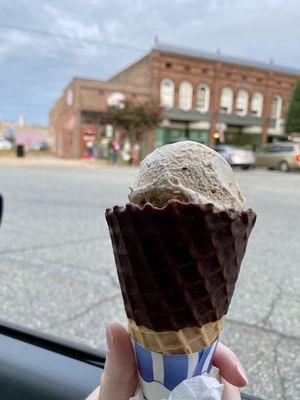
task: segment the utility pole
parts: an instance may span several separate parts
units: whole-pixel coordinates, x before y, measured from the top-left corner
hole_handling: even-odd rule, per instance
[[[271,69],[268,74],[266,85],[266,89],[264,102],[263,115],[263,124],[261,134],[261,146],[263,146],[267,143],[268,139],[268,131],[270,118],[271,104],[272,98],[271,100],[270,91],[270,84],[272,81],[273,76],[273,72]]]
[[[221,68],[221,62],[217,62],[216,64],[213,88],[213,94],[211,102],[211,110],[212,110],[210,122],[209,143],[209,147],[214,147],[215,142],[215,138],[214,135],[216,132],[216,127],[218,118],[219,106],[220,99],[219,98],[219,72]]]

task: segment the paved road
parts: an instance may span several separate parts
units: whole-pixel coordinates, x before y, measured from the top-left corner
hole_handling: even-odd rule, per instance
[[[104,346],[104,335],[105,321],[115,319],[126,323],[104,216],[105,208],[115,204],[123,204],[126,200],[127,186],[134,180],[136,169],[118,169],[77,163],[50,165],[0,165],[0,189],[6,200],[5,213],[0,237],[1,317],[10,320],[95,346]],[[300,231],[299,227],[300,175],[258,170],[249,172],[237,171],[238,179],[251,207],[257,211],[259,218],[252,236],[222,338],[238,354],[245,366],[250,380],[250,385],[245,391],[268,399],[300,399],[300,300],[299,296],[300,280]]]

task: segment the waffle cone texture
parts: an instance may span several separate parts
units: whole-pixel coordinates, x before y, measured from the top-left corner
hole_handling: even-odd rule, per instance
[[[188,327],[175,331],[167,331],[157,332],[142,326],[137,326],[133,320],[128,320],[128,328],[132,339],[140,343],[145,348],[157,353],[168,354],[188,354],[198,352],[212,344],[219,338],[223,326],[224,318],[223,316],[220,320],[213,322],[209,322],[201,327]]]
[[[119,279],[131,336],[146,348],[158,352],[168,354],[188,353],[198,351],[212,343],[218,338],[232,297],[249,236],[255,223],[256,214],[250,210],[239,213],[234,210],[215,212],[212,204],[199,205],[172,200],[163,208],[156,208],[149,204],[142,207],[129,203],[124,207],[116,207],[106,210],[106,217],[110,232]]]

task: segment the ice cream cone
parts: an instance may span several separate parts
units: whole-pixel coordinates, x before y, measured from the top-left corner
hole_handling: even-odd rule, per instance
[[[232,297],[249,236],[255,223],[256,215],[252,210],[242,211],[244,199],[235,181],[232,169],[220,155],[205,146],[189,142],[185,142],[158,148],[143,161],[136,182],[129,195],[131,202],[124,207],[114,207],[105,212],[112,242],[118,275],[128,321],[129,331],[132,338],[142,390],[148,400],[167,399],[169,392],[184,380],[210,371],[215,351],[226,314]]]

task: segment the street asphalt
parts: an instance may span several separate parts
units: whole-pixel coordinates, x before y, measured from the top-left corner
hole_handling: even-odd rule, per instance
[[[123,205],[127,199],[127,188],[134,180],[137,170],[128,168],[115,168],[79,162],[62,163],[56,162],[30,164],[22,160],[19,164],[0,163],[0,191],[5,199],[4,217],[0,233],[0,263],[1,285],[0,295],[1,313],[0,318],[12,321],[94,346],[105,348],[105,322],[111,320],[126,321],[117,279],[111,246],[104,216],[105,209],[116,204]],[[235,293],[222,335],[222,341],[233,349],[240,358],[248,374],[249,386],[243,391],[267,399],[300,400],[300,228],[299,224],[300,196],[300,173],[284,173],[262,170],[236,171],[237,178],[247,199],[247,205],[258,213],[257,224],[252,234]]]

